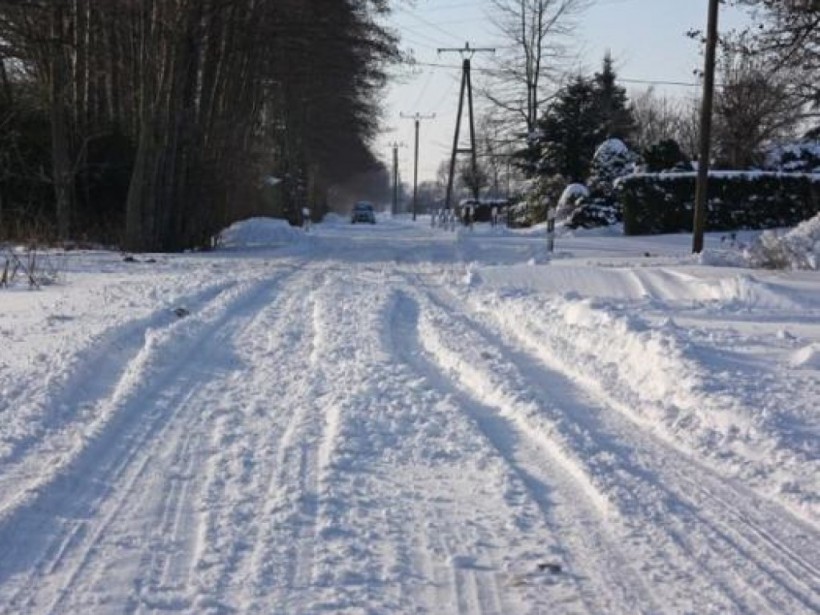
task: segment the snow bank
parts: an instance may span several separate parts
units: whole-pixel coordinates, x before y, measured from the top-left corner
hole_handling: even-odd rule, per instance
[[[820,370],[820,343],[813,343],[798,350],[792,353],[790,360],[791,365],[794,367]]]
[[[291,226],[286,220],[267,218],[250,218],[233,224],[219,234],[220,242],[220,247],[234,249],[254,247],[279,246],[298,242],[304,238],[304,234],[301,229]]]
[[[820,213],[814,217],[802,223],[792,230],[783,235],[779,235],[774,231],[766,231],[745,251],[745,257],[750,266],[777,269],[796,270],[800,269],[817,270],[820,266]]]
[[[336,226],[341,225],[348,225],[350,222],[350,217],[334,212],[328,212],[322,220],[322,224],[327,225],[332,225]]]
[[[816,519],[820,511],[820,502],[815,494],[817,465],[801,436],[790,436],[784,425],[795,425],[795,433],[806,431],[801,425],[809,423],[812,409],[783,407],[783,387],[761,376],[742,378],[728,368],[732,357],[705,344],[715,344],[715,332],[705,334],[703,342],[669,316],[654,324],[642,316],[631,315],[618,303],[583,298],[573,294],[545,299],[543,294],[512,296],[493,294],[476,296],[480,310],[492,315],[522,344],[549,366],[563,372],[593,394],[605,400],[633,423],[655,434],[685,454],[701,460],[713,467],[722,467],[775,498],[788,502],[791,509],[808,519]],[[815,342],[784,357],[792,369],[815,370],[818,364],[818,346]],[[734,343],[748,343],[748,339],[737,335]]]

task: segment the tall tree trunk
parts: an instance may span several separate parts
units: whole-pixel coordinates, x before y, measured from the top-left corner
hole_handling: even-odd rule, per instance
[[[73,196],[73,172],[69,152],[70,146],[65,99],[68,82],[68,69],[64,49],[64,8],[58,3],[52,13],[51,35],[52,51],[50,61],[50,101],[51,105],[50,114],[52,144],[53,182],[55,194],[57,230],[58,238],[63,241],[69,239]]]

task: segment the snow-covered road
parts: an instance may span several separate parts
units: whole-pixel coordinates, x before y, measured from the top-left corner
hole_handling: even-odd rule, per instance
[[[71,254],[65,282],[39,291],[0,291],[0,613],[374,613],[806,614],[820,612],[820,279],[817,272],[769,273],[702,266],[686,254],[684,238],[569,237],[559,241],[559,258],[547,262],[539,235],[481,228],[453,235],[418,222],[384,220],[373,227],[327,224],[283,247],[235,246],[209,255],[157,256],[155,262],[124,263],[116,253]]]

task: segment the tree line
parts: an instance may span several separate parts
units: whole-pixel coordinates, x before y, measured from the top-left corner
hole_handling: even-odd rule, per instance
[[[63,240],[82,238],[121,245],[125,249],[171,251],[207,246],[216,232],[231,221],[275,206],[284,217],[298,218],[302,205],[321,206],[330,186],[366,176],[385,183],[387,175],[369,149],[379,123],[378,92],[386,81],[386,66],[398,57],[397,39],[378,22],[389,7],[383,0],[0,0],[0,236],[21,238],[28,234]]]

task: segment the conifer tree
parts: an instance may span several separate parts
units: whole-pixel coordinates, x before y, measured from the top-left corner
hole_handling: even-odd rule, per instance
[[[600,72],[595,73],[593,80],[600,116],[601,130],[605,138],[615,138],[629,143],[635,130],[635,122],[628,104],[626,90],[617,84],[617,75],[615,71],[611,55],[608,51],[604,57],[602,67]]]
[[[618,85],[611,56],[607,54],[604,59],[602,69],[591,78],[576,76],[557,94],[553,103],[544,114],[539,122],[538,145],[541,156],[540,164],[536,170],[537,174],[561,174],[571,183],[583,182],[587,178],[595,149],[607,138],[617,138],[628,143],[634,129],[634,122],[624,88]]]
[[[583,182],[587,175],[595,148],[602,139],[601,125],[595,87],[592,81],[582,76],[575,76],[556,96],[555,100],[545,113],[539,123],[538,144],[541,155],[540,165],[537,169],[537,175],[562,175],[571,183]]]

